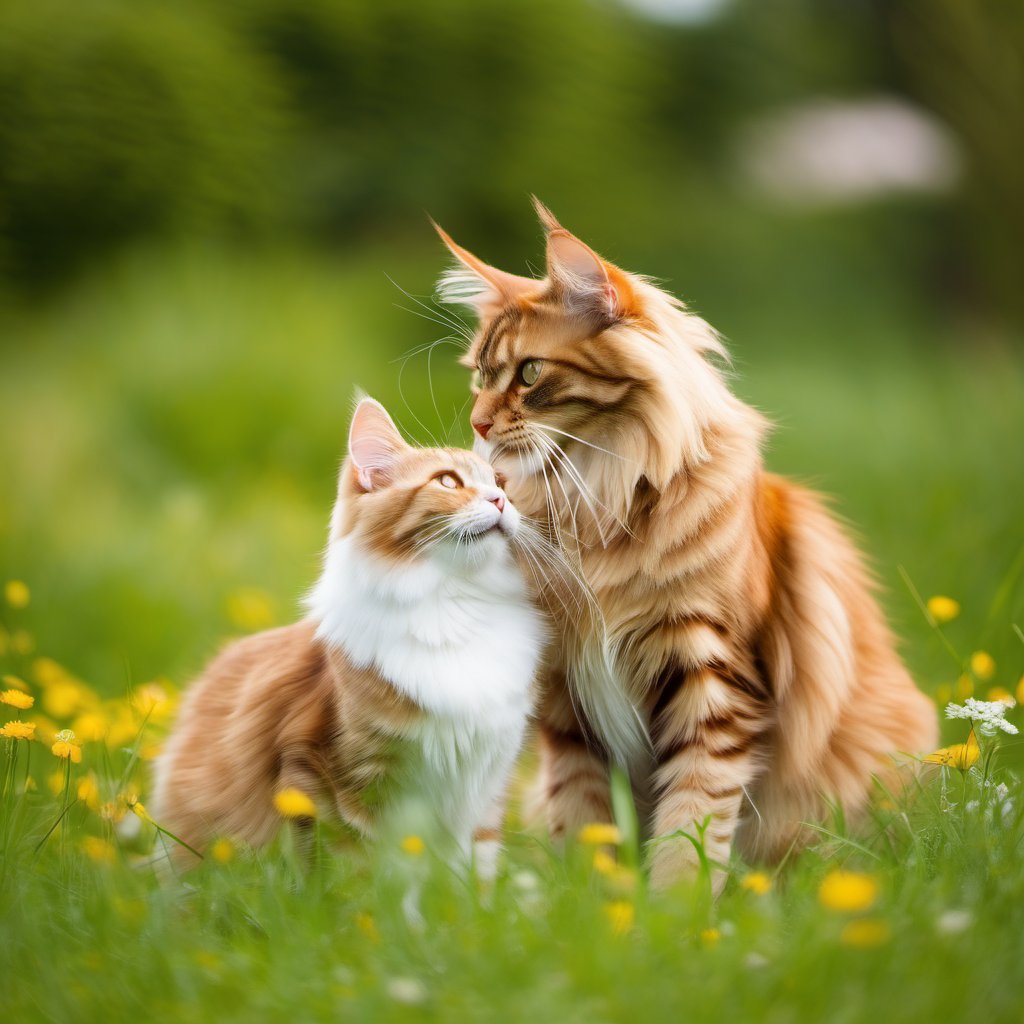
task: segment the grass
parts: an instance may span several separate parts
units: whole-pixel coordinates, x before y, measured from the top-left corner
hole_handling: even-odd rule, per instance
[[[983,742],[983,757],[969,772],[935,768],[911,798],[879,798],[872,825],[858,835],[831,821],[817,847],[791,860],[762,894],[743,885],[751,869],[736,863],[726,893],[712,905],[701,885],[654,899],[639,874],[601,872],[585,845],[561,854],[514,821],[503,875],[490,895],[425,851],[333,852],[330,824],[322,822],[315,869],[301,871],[288,844],[204,862],[183,887],[160,888],[142,862],[158,844],[153,825],[127,808],[127,797],[146,797],[146,762],[156,748],[174,695],[227,635],[289,620],[316,573],[353,389],[358,383],[387,403],[415,439],[440,432],[465,441],[464,378],[447,347],[403,360],[403,354],[441,335],[383,275],[383,268],[414,295],[428,293],[437,258],[384,250],[356,265],[298,253],[142,253],[38,307],[3,311],[4,372],[0,378],[0,580],[26,580],[31,600],[0,604],[0,673],[24,679],[38,702],[20,717],[39,717],[37,741],[1,739],[3,856],[0,865],[0,961],[7,1020],[261,1020],[408,1019],[608,1021],[672,1013],[693,1020],[1020,1020],[1024,883],[1019,867],[1024,828],[1019,741]],[[1024,647],[1012,627],[1024,621],[1019,437],[1024,436],[1024,372],[1006,345],[982,345],[924,317],[882,308],[795,324],[776,310],[757,317],[738,306],[704,311],[733,336],[739,391],[777,419],[769,463],[831,492],[872,553],[913,672],[933,696],[1016,687],[1024,667]],[[871,906],[843,913],[821,903],[820,885],[837,868],[868,874],[879,891]],[[926,621],[899,569],[924,597],[943,592],[961,601],[962,614],[939,630]],[[70,725],[83,740],[81,765],[56,760],[50,732]],[[408,926],[400,902],[412,878],[423,882],[424,931]],[[984,648],[996,668],[971,675],[970,654]],[[965,740],[965,722],[946,723],[948,742]],[[1008,785],[1012,807],[997,810],[995,785]],[[627,839],[622,861],[636,863],[640,851]]]

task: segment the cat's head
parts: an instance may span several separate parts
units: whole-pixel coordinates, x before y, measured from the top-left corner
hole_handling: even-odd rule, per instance
[[[540,279],[522,277],[490,267],[436,228],[458,263],[439,280],[440,300],[470,305],[479,319],[478,328],[462,361],[474,372],[471,422],[477,436],[474,447],[517,482],[543,471],[567,474],[599,466],[604,473],[619,463],[612,490],[629,493],[642,476],[659,488],[689,460],[707,459],[706,435],[733,400],[716,369],[704,358],[710,353],[726,355],[719,338],[705,322],[647,280],[617,268],[560,225],[546,207],[535,201],[546,236],[546,275]],[[564,467],[567,453],[574,467]]]
[[[382,404],[366,397],[359,402],[351,422],[347,456],[342,467],[332,529],[332,537],[352,535],[365,550],[392,560],[440,558],[456,562],[481,560],[497,546],[507,545],[520,529],[520,516],[505,494],[493,467],[473,452],[449,448],[418,448],[408,445]]]

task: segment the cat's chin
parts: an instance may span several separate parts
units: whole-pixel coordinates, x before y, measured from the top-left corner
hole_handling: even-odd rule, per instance
[[[516,451],[505,448],[497,450],[495,444],[478,437],[474,441],[473,452],[488,461],[494,468],[514,480],[524,480],[543,473],[545,465],[544,455],[531,451]]]

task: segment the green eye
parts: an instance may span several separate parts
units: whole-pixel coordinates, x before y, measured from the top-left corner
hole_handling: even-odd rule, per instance
[[[538,359],[533,359],[522,362],[518,370],[518,379],[524,386],[529,387],[533,385],[537,380],[541,372],[543,361]]]
[[[481,376],[479,369],[475,369],[472,371],[471,382],[471,388],[475,391],[479,391],[482,385]]]

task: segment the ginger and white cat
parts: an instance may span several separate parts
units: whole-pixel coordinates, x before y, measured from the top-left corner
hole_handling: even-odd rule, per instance
[[[501,822],[504,790],[533,705],[534,679],[546,629],[512,551],[529,530],[501,489],[489,464],[468,451],[409,447],[382,406],[364,398],[353,417],[323,572],[308,601],[307,619],[231,643],[188,691],[177,723],[158,764],[152,815],[162,826],[199,851],[215,836],[229,836],[257,846],[270,840],[281,824],[273,796],[288,787],[302,790],[362,836],[377,835],[412,795],[426,811],[427,827],[448,835],[467,858],[475,836],[482,870],[492,869]],[[194,858],[182,846],[169,851],[181,867]]]

